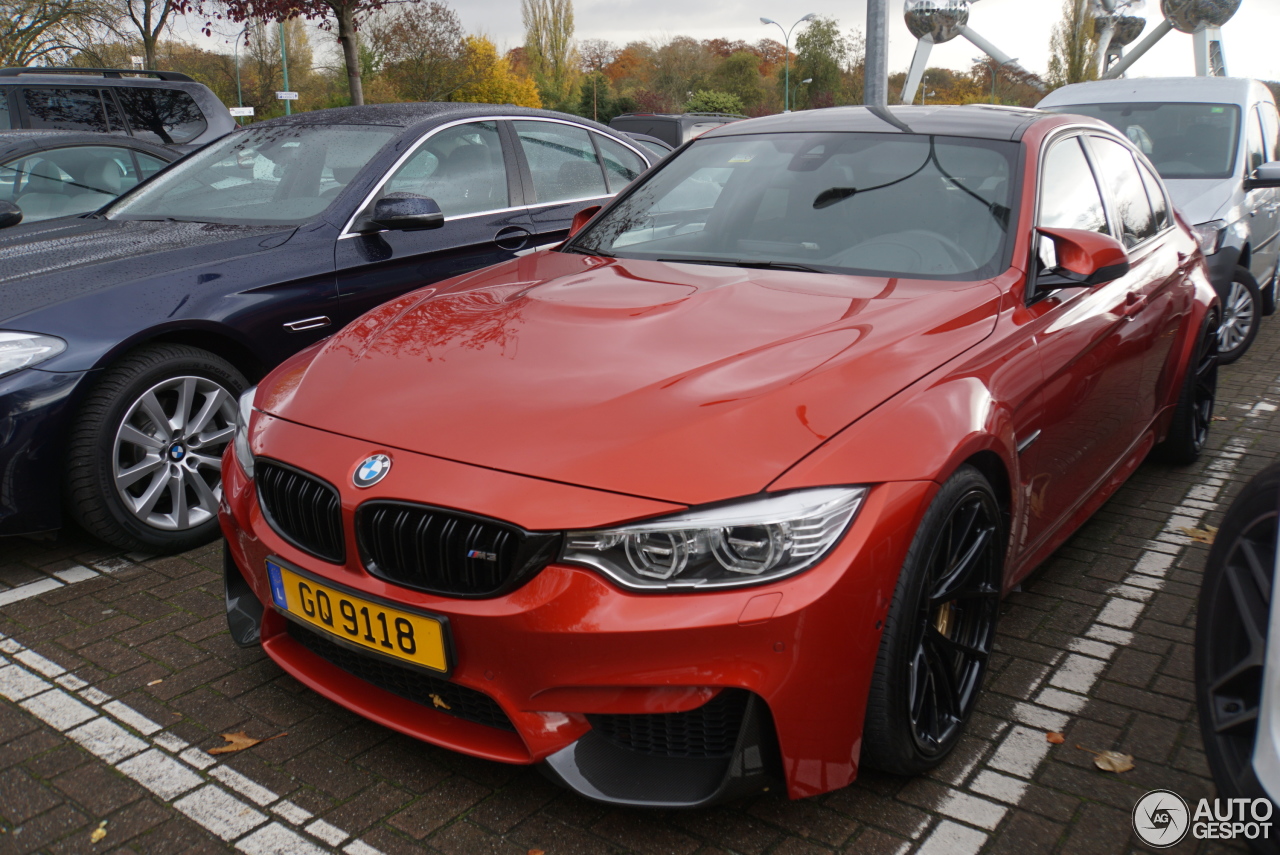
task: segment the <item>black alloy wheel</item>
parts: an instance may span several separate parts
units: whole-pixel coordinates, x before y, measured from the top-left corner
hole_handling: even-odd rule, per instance
[[[1199,599],[1195,644],[1196,692],[1203,741],[1208,762],[1222,798],[1253,798],[1266,795],[1256,777],[1252,765],[1265,677],[1265,660],[1276,559],[1280,493],[1280,464],[1273,464],[1253,478],[1231,505],[1216,536],[1208,558]]]
[[[938,765],[955,745],[976,703],[995,635],[1005,546],[1004,518],[989,482],[975,469],[966,465],[948,480],[930,506],[909,551],[894,596],[881,644],[868,709],[864,740],[864,760],[890,773],[913,775]]]
[[[1171,463],[1184,465],[1196,462],[1207,443],[1215,406],[1219,366],[1221,362],[1219,355],[1219,337],[1217,313],[1211,313],[1207,318],[1199,338],[1193,360],[1185,377],[1168,435],[1157,449],[1159,458]]]

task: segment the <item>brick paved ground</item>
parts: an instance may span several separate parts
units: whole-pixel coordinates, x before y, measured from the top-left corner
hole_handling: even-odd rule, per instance
[[[848,789],[794,803],[774,794],[694,813],[607,809],[555,788],[533,770],[473,760],[408,740],[343,711],[300,686],[257,651],[237,650],[228,639],[222,611],[218,545],[167,559],[119,556],[67,533],[55,541],[0,539],[0,668],[0,852],[218,853],[238,848],[246,852],[449,853],[744,853],[897,852],[1104,853],[1141,849],[1130,828],[1130,810],[1141,793],[1164,786],[1191,800],[1213,794],[1193,710],[1192,653],[1195,600],[1207,548],[1179,533],[1184,526],[1216,525],[1233,493],[1280,451],[1279,322],[1272,319],[1245,360],[1224,369],[1212,450],[1197,466],[1179,469],[1148,462],[1100,513],[1004,604],[998,649],[977,716],[955,756],[931,775],[908,781],[868,773]],[[218,761],[200,751],[220,744],[219,733],[244,729],[252,736],[288,735]],[[1137,768],[1120,776],[1097,771],[1077,744],[1133,754]],[[1242,847],[1186,841],[1176,851],[1243,851]],[[1065,745],[1049,746],[1044,731],[1064,730]],[[95,846],[89,836],[105,820],[105,838]]]

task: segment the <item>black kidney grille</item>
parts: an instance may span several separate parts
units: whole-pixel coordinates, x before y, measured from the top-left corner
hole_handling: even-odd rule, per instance
[[[343,646],[293,621],[288,622],[289,635],[310,651],[356,677],[393,694],[461,719],[503,730],[515,732],[515,728],[496,701],[483,693],[411,668],[401,667],[380,657],[360,653]]]
[[[396,502],[374,501],[361,506],[357,515],[356,528],[362,557],[369,572],[396,583],[436,593],[458,596],[491,596],[546,565],[558,544],[558,535],[530,533],[504,523],[421,505]]]
[[[750,693],[742,689],[725,689],[704,706],[686,712],[658,714],[589,714],[587,718],[595,732],[611,742],[643,754],[654,756],[692,758],[718,758],[731,756],[737,742]]]
[[[337,490],[325,481],[294,468],[260,458],[255,463],[255,476],[260,504],[269,523],[280,535],[297,547],[326,561],[341,563],[346,559],[340,500]]]

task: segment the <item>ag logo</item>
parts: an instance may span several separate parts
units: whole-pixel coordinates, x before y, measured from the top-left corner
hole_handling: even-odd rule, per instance
[[[386,454],[375,454],[362,461],[357,467],[353,475],[353,482],[356,487],[361,488],[370,487],[384,478],[391,466],[391,459]]]
[[[1133,810],[1132,823],[1136,834],[1146,844],[1155,848],[1166,848],[1176,845],[1186,836],[1190,825],[1190,813],[1186,801],[1172,791],[1160,789],[1149,792],[1139,799]]]

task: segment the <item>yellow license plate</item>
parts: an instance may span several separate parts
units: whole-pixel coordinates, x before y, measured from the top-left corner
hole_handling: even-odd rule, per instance
[[[433,670],[447,673],[449,669],[444,625],[441,620],[388,606],[356,596],[298,573],[268,558],[266,563],[274,604],[292,617],[348,643]]]

